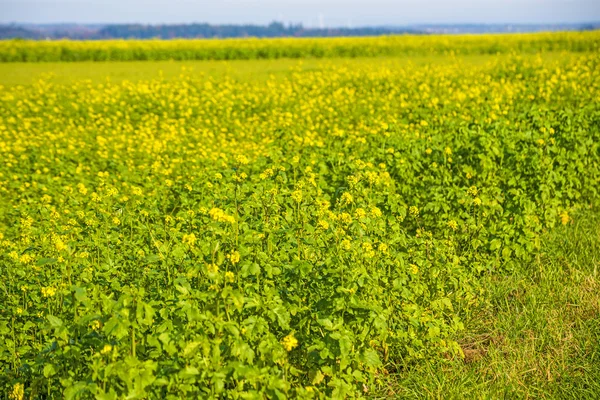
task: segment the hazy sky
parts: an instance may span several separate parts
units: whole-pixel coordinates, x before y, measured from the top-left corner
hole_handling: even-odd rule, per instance
[[[301,22],[306,26],[320,26],[400,25],[426,23],[531,23],[588,22],[600,20],[600,0],[362,0],[160,0],[0,0],[0,23],[17,22],[46,23],[72,22],[81,23],[185,23],[198,22],[221,23],[250,23],[265,24],[274,20],[297,23]]]

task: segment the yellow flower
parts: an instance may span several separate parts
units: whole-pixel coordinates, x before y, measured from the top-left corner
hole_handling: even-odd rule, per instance
[[[455,220],[451,220],[447,222],[448,227],[449,227],[453,230],[457,230],[458,226],[457,222]]]
[[[375,218],[383,216],[381,210],[377,207],[373,206],[370,211],[371,212],[371,216]]]
[[[366,211],[362,208],[358,208],[355,210],[355,214],[358,219],[362,218],[366,216]]]
[[[24,264],[27,264],[32,262],[33,261],[33,257],[31,255],[27,254],[24,254],[19,257],[19,261]]]
[[[419,215],[419,209],[415,206],[411,206],[409,209],[409,213],[413,216],[415,216],[415,217]]]
[[[414,275],[418,274],[419,270],[418,266],[415,264],[410,264],[410,272]]]
[[[247,165],[249,162],[248,158],[246,156],[242,155],[237,155],[236,154],[235,159],[239,164],[243,165]]]
[[[299,343],[297,339],[294,337],[293,333],[291,333],[282,339],[282,344],[286,351],[290,352],[293,349],[297,347]]]
[[[479,192],[476,186],[472,186],[467,190],[467,194],[472,196],[475,197],[476,197]]]
[[[101,351],[101,354],[106,354],[112,351],[113,350],[113,346],[109,344],[105,344]]]
[[[42,296],[45,297],[53,297],[56,293],[56,288],[52,287],[42,287],[41,290]]]
[[[77,188],[80,194],[85,195],[88,193],[88,189],[86,188],[84,184],[80,183],[78,185],[77,183]]]
[[[31,217],[21,218],[21,224],[23,227],[24,228],[30,228],[32,225],[34,221]]]
[[[327,221],[323,220],[319,220],[318,222],[318,226],[320,229],[327,230],[329,227],[329,223]]]
[[[234,217],[227,214],[222,210],[218,208],[215,207],[215,208],[210,209],[209,214],[213,220],[220,222],[235,223],[235,219]]]
[[[298,203],[300,203],[302,200],[302,191],[300,190],[295,190],[295,191],[291,193],[291,195],[292,199]]]
[[[369,172],[366,173],[366,177],[369,184],[374,185],[372,184],[377,184],[379,180],[379,177],[377,173],[369,171]]]
[[[241,182],[247,178],[247,174],[245,173],[237,174],[236,172],[233,176],[233,179],[237,182]]]
[[[235,278],[235,276],[233,272],[229,271],[228,270],[225,274],[225,276],[226,280],[230,282],[234,282]]]
[[[432,150],[431,148],[427,148],[425,152],[426,152],[427,156],[428,155],[432,154]]]
[[[348,213],[344,212],[339,215],[339,220],[343,223],[347,225],[352,223],[352,216]]]
[[[89,257],[89,253],[87,251],[84,251],[80,252],[75,255],[77,258],[84,259]]]
[[[480,206],[482,203],[481,199],[478,197],[477,197],[473,200],[473,204],[476,206]]]
[[[341,199],[341,203],[344,205],[348,205],[352,203],[353,201],[353,197],[350,193],[346,192],[342,194]]]
[[[210,274],[214,274],[218,273],[219,270],[218,265],[217,265],[213,263],[207,265],[207,269]]]
[[[350,186],[354,186],[359,182],[360,178],[356,176],[352,175],[351,175],[347,177],[347,180]]]
[[[450,147],[446,147],[444,151],[445,154],[449,156],[452,155],[452,151]]]
[[[347,251],[351,249],[351,244],[350,240],[346,239],[345,239],[341,241],[341,245],[342,249],[343,249]]]
[[[566,211],[563,211],[560,215],[560,217],[562,225],[565,225],[569,223],[571,219],[569,215]]]
[[[24,385],[21,383],[16,383],[13,387],[13,388],[9,395],[9,398],[15,400],[23,400],[24,398]]]
[[[371,243],[367,242],[366,242],[361,245],[363,251],[363,255],[367,257],[367,258],[371,258],[375,256],[375,252]]]
[[[240,260],[240,255],[238,251],[233,251],[228,257],[230,260],[232,264],[237,264]]]
[[[195,244],[197,239],[194,233],[190,233],[192,234],[184,234],[182,240],[183,243],[188,245],[192,248]]]
[[[272,168],[267,168],[264,172],[259,175],[261,179],[261,180],[265,180],[269,178],[274,175],[274,172]]]

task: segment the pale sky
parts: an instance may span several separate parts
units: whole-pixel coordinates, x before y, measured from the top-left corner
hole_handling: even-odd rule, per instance
[[[322,25],[327,26],[404,25],[427,23],[552,23],[590,22],[600,21],[600,0],[362,0],[139,0],[0,0],[0,23],[145,23],[149,24],[206,22],[214,24],[229,23],[243,23],[266,24],[275,20],[287,23],[301,23],[310,27]]]

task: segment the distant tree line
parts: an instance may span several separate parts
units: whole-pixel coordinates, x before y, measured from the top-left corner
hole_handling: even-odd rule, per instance
[[[0,27],[0,38],[5,39],[19,38],[26,39],[38,39],[42,38],[39,33],[31,30],[16,26],[8,26],[4,25]]]
[[[320,37],[343,36],[374,36],[402,32],[416,33],[415,31],[384,28],[328,28],[324,29],[306,28],[300,24],[287,26],[278,22],[274,22],[266,26],[254,25],[213,25],[207,24],[163,25],[142,25],[138,24],[126,25],[109,25],[99,30],[96,37],[103,39],[114,38],[133,38],[142,39],[159,38],[163,39],[178,38],[226,38],[249,37]]]
[[[405,27],[367,27],[345,28],[309,28],[299,24],[284,25],[280,22],[274,22],[268,25],[212,25],[207,23],[150,25],[136,24],[87,25],[71,24],[40,25],[32,24],[20,24],[0,25],[0,39],[62,39],[89,40],[112,39],[147,39],[158,38],[163,39],[186,38],[236,38],[251,37],[266,38],[289,37],[332,37],[355,36],[375,36],[406,33],[421,34],[494,33],[555,31],[583,31],[600,29],[600,22],[586,23],[540,24],[452,24],[417,25]]]
[[[34,26],[0,25],[0,38],[48,39],[59,39],[63,38],[76,39],[147,39],[158,38],[162,39],[183,38],[229,38],[252,37],[264,38],[287,37],[328,37],[351,36],[374,36],[403,33],[421,33],[420,30],[405,28],[371,27],[349,28],[307,28],[300,24],[287,26],[279,22],[274,22],[268,25],[213,25],[205,23],[189,24],[146,25],[140,24],[116,24],[99,27],[91,27],[78,25]]]

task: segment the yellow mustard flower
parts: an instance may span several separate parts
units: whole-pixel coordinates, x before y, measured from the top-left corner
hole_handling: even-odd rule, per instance
[[[218,273],[219,269],[217,264],[212,263],[207,265],[207,269],[209,273],[214,274]]]
[[[293,334],[294,333],[291,333],[282,339],[282,344],[286,351],[290,352],[292,350],[297,347],[299,343],[298,341]]]
[[[568,211],[563,211],[560,215],[560,217],[562,225],[566,225],[570,222],[571,218],[567,212]]]
[[[9,398],[13,400],[23,400],[24,398],[24,385],[21,383],[16,383],[13,387],[9,395]]]
[[[194,233],[189,233],[191,234],[184,234],[182,238],[182,242],[185,244],[186,244],[191,247],[193,247],[195,244],[197,240],[197,239]]]
[[[230,260],[232,264],[237,264],[240,260],[240,253],[237,251],[233,251],[232,253],[228,255],[228,257]]]
[[[448,227],[449,227],[453,230],[457,230],[458,226],[457,222],[455,220],[451,220],[447,222]]]

